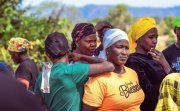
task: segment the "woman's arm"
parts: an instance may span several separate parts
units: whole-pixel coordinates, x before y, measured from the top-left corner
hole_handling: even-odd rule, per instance
[[[102,73],[106,72],[110,72],[114,71],[114,66],[111,62],[105,61],[101,63],[91,64],[90,63],[89,76],[93,76],[100,75]]]
[[[112,63],[99,58],[88,56],[80,54],[75,53],[71,53],[70,55],[70,59],[71,58],[75,61],[88,61],[86,62],[90,63],[89,74],[89,76],[93,76],[98,75],[101,73],[108,72],[110,72],[114,70],[114,65]]]
[[[92,78],[88,80],[84,86],[83,104],[82,111],[97,111],[101,105],[102,105],[107,93],[106,90],[107,92],[107,85],[105,80],[103,79],[100,78],[102,77],[92,77]]]
[[[90,64],[97,63],[101,63],[105,61],[104,59],[99,58],[85,55],[72,52],[73,53],[69,53],[69,59],[75,61],[85,61],[89,63]]]

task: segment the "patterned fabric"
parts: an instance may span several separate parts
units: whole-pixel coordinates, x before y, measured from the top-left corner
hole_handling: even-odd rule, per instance
[[[175,20],[174,25],[176,27],[180,27],[180,16],[177,16]]]
[[[180,109],[180,73],[173,73],[165,77],[161,85],[160,92],[159,100],[155,111],[179,111]]]
[[[149,30],[152,28],[155,28],[156,27],[156,23],[154,18],[148,17],[145,17],[141,18],[133,24],[129,33],[128,34],[129,39],[130,43],[130,52],[134,52],[137,44],[136,43],[137,40],[141,37]]]
[[[14,52],[23,52],[29,49],[33,49],[32,45],[27,39],[21,38],[11,38],[8,44],[8,50]]]
[[[75,39],[75,43],[76,42],[84,37],[88,36],[92,34],[96,34],[95,28],[94,28],[93,24],[87,23],[79,23],[78,25],[77,23],[72,32],[72,37],[74,41]]]

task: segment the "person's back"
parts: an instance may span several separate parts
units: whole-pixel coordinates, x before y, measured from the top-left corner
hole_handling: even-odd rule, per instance
[[[159,99],[158,103],[156,107],[156,110],[154,111],[179,111],[180,109],[180,73],[174,73],[167,75],[164,79],[161,84]]]
[[[24,78],[28,80],[29,82],[29,87],[28,89],[32,91],[34,90],[34,87],[37,76],[39,72],[38,73],[38,68],[34,61],[28,58],[29,59],[27,59],[20,63],[20,64],[15,73],[15,77],[18,78]]]
[[[80,100],[82,93],[80,89],[82,86],[83,88],[83,82],[87,76],[89,69],[88,71],[88,66],[90,65],[77,64],[73,64],[69,65],[65,63],[61,62],[57,62],[59,63],[54,64],[51,70],[50,81],[50,89],[51,89],[50,93],[43,93],[38,89],[42,89],[41,88],[42,75],[39,76],[37,80],[35,91],[35,93],[40,92],[41,92],[41,96],[42,95],[45,102],[46,107],[51,111],[79,111],[80,109],[80,104],[79,104],[81,100]]]

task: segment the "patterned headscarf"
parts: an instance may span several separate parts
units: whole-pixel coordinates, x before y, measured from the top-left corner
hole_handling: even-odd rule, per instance
[[[148,31],[153,28],[156,28],[156,23],[154,18],[148,17],[145,17],[141,18],[134,23],[131,28],[130,32],[128,34],[130,46],[130,51],[131,53],[135,51],[136,45],[137,47],[136,41],[141,37]]]
[[[21,38],[11,38],[8,44],[8,50],[14,52],[23,52],[30,49],[33,49],[32,45],[27,39]]]
[[[177,16],[175,19],[174,26],[176,27],[180,27],[180,16]]]
[[[79,23],[78,25],[77,23],[73,30],[71,35],[72,35],[73,40],[75,40],[76,41],[81,39],[82,38],[92,34],[96,34],[95,28],[94,28],[93,24],[89,23]]]
[[[88,36],[92,34],[96,34],[95,28],[94,28],[93,24],[89,23],[78,23],[80,24],[76,24],[71,34],[73,41],[71,45],[72,49],[72,50],[76,49],[76,43],[77,41],[82,39],[84,37]]]

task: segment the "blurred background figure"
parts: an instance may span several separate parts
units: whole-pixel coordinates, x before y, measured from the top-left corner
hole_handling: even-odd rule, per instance
[[[167,75],[164,79],[161,84],[160,91],[160,93],[158,103],[156,107],[156,110],[154,111],[179,111],[180,109],[180,74],[178,73],[172,73],[168,75]]]
[[[157,44],[158,33],[157,31],[155,19],[150,17],[143,17],[139,19],[133,24],[131,29],[128,35],[129,36],[130,44],[130,51],[135,53],[130,54],[128,59],[125,65],[133,69],[137,72],[139,79],[140,84],[145,94],[145,99],[143,103],[141,105],[141,110],[144,111],[154,111],[158,100],[159,92],[159,88],[162,81],[166,75],[170,73],[171,69],[163,54],[155,49]]]
[[[32,47],[31,43],[26,39],[22,38],[11,38],[8,45],[8,50],[11,56],[11,57],[15,64],[19,64],[19,65],[15,72],[15,76],[17,80],[21,83],[22,83],[22,85],[28,89],[28,90],[33,91],[35,83],[36,78],[38,74],[38,70],[37,66],[33,60],[31,60],[28,54],[28,50],[33,48]]]
[[[10,76],[10,77],[14,77],[14,72],[12,68],[10,66],[3,62],[0,62],[0,74],[4,74]]]
[[[177,40],[177,41],[168,47],[164,50],[163,49],[163,53],[167,61],[171,67],[172,71],[175,72],[180,72],[180,16],[178,16],[175,18],[174,25],[174,32],[176,36]]]
[[[102,44],[103,40],[104,34],[108,29],[112,29],[114,27],[108,22],[104,21],[100,21],[96,23],[98,24],[95,25],[95,28],[98,34],[99,39],[101,43],[99,45],[96,49],[95,52],[95,56],[98,56],[101,50],[102,52],[103,49],[103,44],[102,46],[103,42]]]
[[[43,111],[42,107],[40,107],[40,103],[39,105],[35,97],[30,93],[18,82],[13,78],[11,77],[5,76],[7,75],[4,71],[3,74],[0,74],[0,109],[3,111]],[[1,71],[0,73],[2,73]]]

